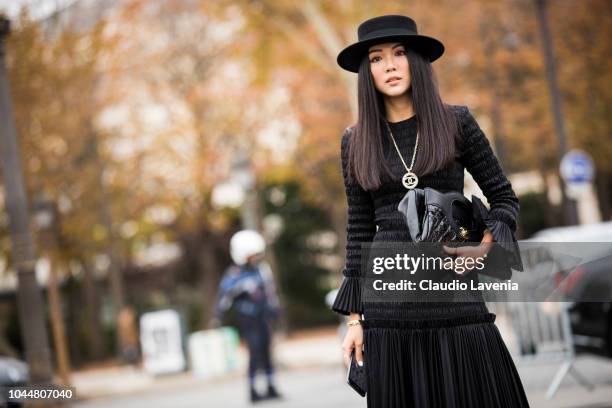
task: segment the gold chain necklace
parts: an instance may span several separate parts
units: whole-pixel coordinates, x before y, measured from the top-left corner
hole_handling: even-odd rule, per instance
[[[410,167],[407,166],[403,158],[397,145],[394,137],[389,126],[388,121],[385,120],[385,123],[400,158],[407,172],[403,175],[402,180],[402,184],[408,189],[413,189],[418,183],[418,178],[416,174],[412,170],[414,163],[417,151],[419,134],[417,129],[415,145],[411,162]]]

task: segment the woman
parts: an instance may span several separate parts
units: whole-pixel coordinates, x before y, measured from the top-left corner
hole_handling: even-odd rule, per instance
[[[436,39],[418,34],[415,20],[405,16],[390,15],[373,18],[362,23],[358,29],[359,41],[344,49],[338,56],[338,64],[344,69],[358,74],[359,121],[342,135],[341,153],[344,182],[348,205],[347,256],[343,282],[331,309],[349,317],[349,328],[343,343],[345,363],[354,349],[358,364],[366,366],[368,407],[528,407],[526,395],[512,359],[494,323],[495,315],[489,312],[483,301],[457,302],[369,302],[363,298],[360,276],[361,244],[366,242],[411,241],[405,219],[396,207],[410,187],[431,187],[441,191],[463,191],[464,168],[470,172],[492,207],[485,221],[487,228],[481,245],[471,248],[446,249],[460,257],[484,257],[491,247],[488,243],[496,241],[508,248],[516,248],[515,229],[519,206],[518,200],[487,139],[467,107],[442,103],[434,79],[431,63],[442,55],[445,47]],[[522,270],[521,259],[512,253],[510,267]],[[473,271],[462,277],[477,281],[479,275]]]

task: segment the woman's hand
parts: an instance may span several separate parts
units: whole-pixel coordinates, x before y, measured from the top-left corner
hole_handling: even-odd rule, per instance
[[[363,345],[363,329],[361,325],[355,325],[349,327],[342,344],[342,348],[344,356],[344,364],[348,367],[352,350],[355,349],[355,357],[359,366],[363,366],[363,353],[362,349]],[[350,313],[350,320],[360,320],[361,318],[360,314],[356,313]]]
[[[458,275],[465,275],[470,272],[477,261],[477,258],[485,258],[492,247],[491,243],[494,242],[492,234],[489,229],[485,229],[482,241],[479,245],[475,246],[449,247],[443,245],[444,250],[451,255],[456,255],[455,259],[451,264],[449,261],[449,269],[453,269]],[[456,270],[455,263],[461,266],[462,271]],[[446,261],[443,265],[447,266]]]

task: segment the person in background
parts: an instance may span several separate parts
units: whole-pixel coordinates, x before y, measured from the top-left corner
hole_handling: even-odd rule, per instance
[[[233,307],[235,311],[240,335],[247,344],[249,354],[248,377],[251,403],[266,399],[282,398],[274,385],[274,369],[271,357],[272,324],[279,317],[279,302],[271,270],[267,262],[263,260],[264,251],[266,246],[264,238],[255,230],[243,230],[234,234],[230,241],[230,253],[234,263],[227,268],[220,283],[215,309],[214,317],[211,323],[211,327],[218,327],[221,323],[226,312]],[[267,393],[263,395],[258,393],[255,386],[256,373],[260,368],[265,372],[267,379]]]
[[[117,321],[121,346],[121,357],[124,362],[128,364],[134,364],[138,361],[139,355],[139,338],[136,319],[136,315],[133,309],[129,306],[124,306],[120,311],[118,315]]]

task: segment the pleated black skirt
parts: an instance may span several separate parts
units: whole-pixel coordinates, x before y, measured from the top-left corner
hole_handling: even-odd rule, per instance
[[[511,356],[494,321],[496,316],[488,311],[483,301],[460,303],[425,303],[403,304],[398,311],[398,305],[371,304],[364,307],[364,362],[367,369],[368,385],[367,404],[369,408],[479,407],[529,407],[523,386]]]

